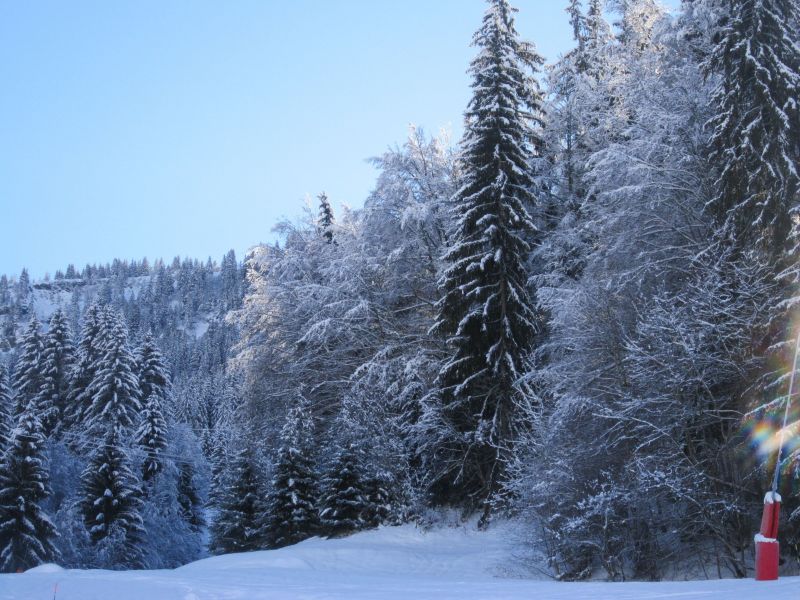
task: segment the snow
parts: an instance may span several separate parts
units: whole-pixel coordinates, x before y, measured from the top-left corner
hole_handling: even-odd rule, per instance
[[[174,570],[134,571],[63,570],[48,564],[20,575],[0,575],[0,600],[51,599],[57,585],[56,600],[251,600],[328,599],[366,600],[437,599],[571,600],[589,598],[596,600],[642,600],[676,598],[683,600],[749,600],[762,597],[772,600],[797,600],[800,578],[784,578],[773,583],[742,580],[648,583],[560,583],[545,579],[525,579],[515,549],[519,549],[512,524],[501,524],[485,532],[477,532],[473,526],[440,528],[425,533],[410,525],[365,532],[344,539],[324,540],[316,538],[279,550],[227,555],[205,559]]]

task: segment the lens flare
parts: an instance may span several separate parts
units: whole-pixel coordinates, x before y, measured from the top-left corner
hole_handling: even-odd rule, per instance
[[[782,445],[780,470],[785,471],[800,458],[800,372],[798,372],[798,337],[794,335],[789,338],[792,342],[784,345],[782,351],[776,354],[776,360],[770,371],[775,374],[774,397],[768,401],[763,403],[747,414],[743,422],[743,433],[756,460],[766,467],[770,462],[774,463]],[[791,393],[791,400],[787,413],[787,398]],[[800,327],[794,326],[793,332],[800,332]]]

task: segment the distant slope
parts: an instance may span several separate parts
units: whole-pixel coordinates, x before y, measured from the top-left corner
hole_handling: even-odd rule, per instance
[[[750,580],[735,580],[665,583],[559,583],[547,580],[499,578],[503,572],[520,571],[515,559],[513,527],[504,523],[484,533],[470,528],[443,528],[424,533],[410,525],[361,533],[345,539],[329,540],[314,539],[280,550],[230,555],[205,559],[171,571],[110,572],[106,571],[64,571],[50,564],[21,575],[0,575],[0,600],[50,600],[57,584],[56,600],[287,600],[291,599],[364,600],[470,600],[474,599],[537,600],[647,600],[659,598],[679,598],[683,600],[750,600],[760,598],[775,600],[797,600],[800,578],[785,578],[778,582],[760,583]]]

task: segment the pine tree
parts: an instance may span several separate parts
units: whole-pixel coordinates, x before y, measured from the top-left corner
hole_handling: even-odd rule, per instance
[[[77,359],[72,373],[68,395],[68,405],[65,416],[67,426],[79,430],[83,429],[84,420],[91,403],[91,393],[89,387],[95,376],[99,360],[102,354],[106,321],[104,311],[96,304],[92,304],[86,312],[77,352]]]
[[[8,447],[0,463],[0,571],[11,572],[28,569],[43,563],[56,560],[59,554],[53,542],[57,534],[53,524],[41,508],[41,504],[50,493],[49,476],[43,455],[45,442],[35,403],[30,402],[19,416],[17,426],[14,430]]]
[[[111,430],[127,430],[131,428],[141,409],[139,383],[136,375],[137,367],[134,357],[128,346],[128,336],[126,327],[118,316],[112,314],[108,327],[108,334],[103,354],[97,364],[96,373],[88,388],[91,402],[85,416],[85,423],[88,431],[98,431],[101,435]]]
[[[800,187],[799,161],[800,117],[800,40],[797,27],[800,4],[797,0],[729,0],[726,4],[728,10],[712,54],[706,64],[707,72],[718,75],[719,81],[712,99],[716,115],[707,123],[711,128],[712,160],[722,167],[708,208],[740,250],[753,243],[774,254],[783,251],[791,228],[792,216],[798,210]]]
[[[215,520],[211,528],[212,541],[211,548],[217,554],[258,550],[264,547],[264,534],[261,525],[265,507],[262,497],[261,487],[250,449],[245,444],[236,455],[226,479]]]
[[[323,192],[318,196],[319,204],[318,227],[323,237],[330,243],[334,242],[333,226],[334,222],[333,210],[326,194]]]
[[[29,273],[26,268],[23,268],[18,279],[16,287],[16,299],[17,305],[21,312],[28,312],[31,293],[31,285]]]
[[[74,349],[66,316],[60,309],[55,312],[50,321],[48,331],[44,338],[41,369],[42,373],[42,384],[38,397],[37,403],[40,407],[42,424],[45,436],[49,436],[54,430],[63,428],[62,422],[67,403],[67,396],[69,389],[69,376],[73,367],[74,359]]]
[[[12,382],[12,386],[16,393],[15,416],[19,416],[31,403],[35,403],[43,382],[41,360],[43,348],[43,343],[38,319],[34,316],[29,323],[19,346]]]
[[[100,544],[107,563],[101,566],[120,568],[143,568],[142,545],[145,533],[141,516],[142,502],[142,491],[136,477],[130,468],[119,428],[112,427],[106,433],[102,441],[93,452],[88,465],[81,476],[82,494],[81,509],[86,527],[94,544]]]
[[[0,460],[3,453],[8,446],[11,440],[12,431],[14,426],[13,413],[13,401],[8,379],[6,368],[0,363]]]
[[[361,452],[356,444],[345,441],[338,450],[322,482],[322,494],[320,502],[320,522],[322,531],[330,537],[344,536],[362,529],[366,526],[365,514],[369,505],[368,492],[361,476],[362,465],[360,459]]]
[[[197,533],[201,532],[205,527],[206,523],[203,515],[202,502],[194,481],[194,470],[191,463],[187,461],[182,461],[179,465],[179,476],[177,486],[177,498],[180,509],[180,514],[189,526],[191,530]]]
[[[363,516],[365,528],[374,528],[391,521],[393,517],[392,512],[391,476],[387,473],[382,473],[372,477],[366,478],[364,486],[366,493],[366,505]]]
[[[155,343],[152,335],[148,334],[136,354],[136,362],[138,366],[138,382],[141,395],[144,400],[144,409],[139,429],[136,434],[136,442],[145,451],[146,455],[143,465],[143,479],[146,483],[163,468],[163,462],[160,457],[167,445],[167,423],[165,413],[170,386],[169,375],[165,359]]]
[[[10,304],[11,302],[10,286],[9,285],[8,277],[5,274],[0,276],[0,305],[4,306]]]
[[[578,45],[576,52],[576,64],[579,71],[586,70],[583,68],[585,59],[584,52],[586,20],[582,12],[582,5],[581,0],[569,0],[568,7],[565,9],[569,16],[569,22],[573,32],[573,39]]]
[[[163,412],[162,400],[157,393],[153,393],[145,401],[141,421],[135,439],[138,446],[145,452],[145,456],[142,467],[142,478],[145,483],[149,481],[163,469],[163,460],[161,456],[167,445],[167,424]]]
[[[313,424],[308,400],[301,397],[297,405],[290,410],[280,436],[281,445],[278,451],[277,463],[272,480],[265,523],[265,533],[272,547],[279,547],[294,544],[315,534],[318,528],[318,517],[316,505],[318,497],[318,485],[316,473],[311,455],[313,451]]]
[[[586,28],[584,44],[587,56],[586,58],[588,70],[596,79],[602,78],[605,73],[605,61],[599,59],[602,54],[605,46],[611,36],[611,32],[603,14],[603,0],[589,0],[587,12],[585,19]]]
[[[437,384],[440,394],[442,424],[436,429],[449,432],[432,454],[438,476],[434,489],[437,500],[483,504],[500,488],[515,429],[531,391],[516,387],[526,367],[526,360],[540,323],[526,284],[527,276],[525,265],[536,230],[529,210],[538,208],[530,162],[540,151],[541,93],[531,74],[542,61],[532,46],[518,39],[513,20],[514,9],[504,0],[491,0],[481,27],[473,39],[480,52],[471,65],[473,96],[466,113],[466,130],[462,145],[462,184],[452,201],[455,213],[459,215],[454,242],[445,256],[447,265],[441,284],[443,296],[438,305],[438,319],[434,330],[445,335],[453,352],[440,371]]]

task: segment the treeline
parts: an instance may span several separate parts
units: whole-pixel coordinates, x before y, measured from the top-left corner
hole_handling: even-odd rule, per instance
[[[195,375],[198,369],[211,371],[225,364],[227,350],[237,339],[236,327],[224,321],[225,314],[241,305],[244,292],[244,268],[231,249],[220,262],[175,258],[169,266],[159,259],[150,268],[146,260],[139,263],[116,260],[106,267],[87,267],[80,278],[58,284],[31,280],[25,269],[16,279],[10,280],[4,274],[0,279],[0,354],[13,354],[20,334],[34,313],[48,318],[56,306],[63,309],[73,331],[80,331],[85,309],[96,302],[113,307],[124,317],[131,336],[138,340],[144,333],[158,331],[159,343],[170,361],[175,379],[185,379],[189,374]]]
[[[299,455],[315,466],[316,478],[355,469],[361,481],[381,481],[389,497],[382,520],[425,519],[430,506],[456,506],[488,523],[494,514],[513,513],[530,522],[529,539],[559,578],[584,578],[601,569],[612,579],[665,577],[677,565],[687,562],[711,575],[746,575],[770,464],[747,432],[754,422],[774,433],[788,378],[777,363],[785,355],[796,300],[797,262],[800,55],[797,0],[693,0],[671,15],[654,0],[568,2],[567,11],[576,41],[573,49],[542,71],[542,58],[514,31],[514,9],[504,0],[492,0],[473,42],[479,51],[471,66],[473,94],[465,115],[465,135],[457,149],[414,130],[406,144],[376,159],[379,181],[362,209],[335,214],[322,194],[318,214],[278,225],[281,244],[255,247],[247,262],[248,289],[243,308],[232,315],[244,332],[234,363],[244,376],[241,439],[250,439],[246,469],[229,470],[228,491],[240,500],[247,481],[277,498],[284,492],[281,428],[301,409],[311,414],[313,444]],[[798,453],[787,452],[781,465],[787,515],[785,553],[797,557],[800,516],[795,488]],[[338,466],[339,456],[347,448],[359,449],[354,463]],[[310,503],[325,512],[323,490]]]
[[[205,514],[211,476],[210,459],[231,429],[226,425],[238,401],[238,382],[226,369],[229,350],[238,338],[237,327],[223,320],[227,311],[242,304],[244,270],[231,250],[219,265],[185,259],[165,268],[159,260],[148,276],[129,277],[121,271],[106,278],[58,287],[20,277],[14,281],[0,305],[11,341],[0,355],[2,377],[0,459],[1,496],[0,569],[15,572],[49,560],[73,567],[131,568],[179,566],[204,554]],[[43,327],[36,315],[49,315],[49,323]],[[23,510],[14,509],[19,498],[24,499]],[[27,523],[37,524],[31,531],[25,529]]]
[[[167,363],[151,336],[145,336],[140,346],[133,351],[123,318],[112,308],[95,304],[88,309],[79,339],[75,345],[64,311],[56,310],[45,334],[34,316],[22,337],[10,382],[3,367],[0,371],[0,571],[18,572],[48,561],[75,567],[118,568],[166,567],[180,565],[199,556],[202,548],[200,535],[204,525],[201,499],[202,474],[197,441],[190,428],[176,421]]]

